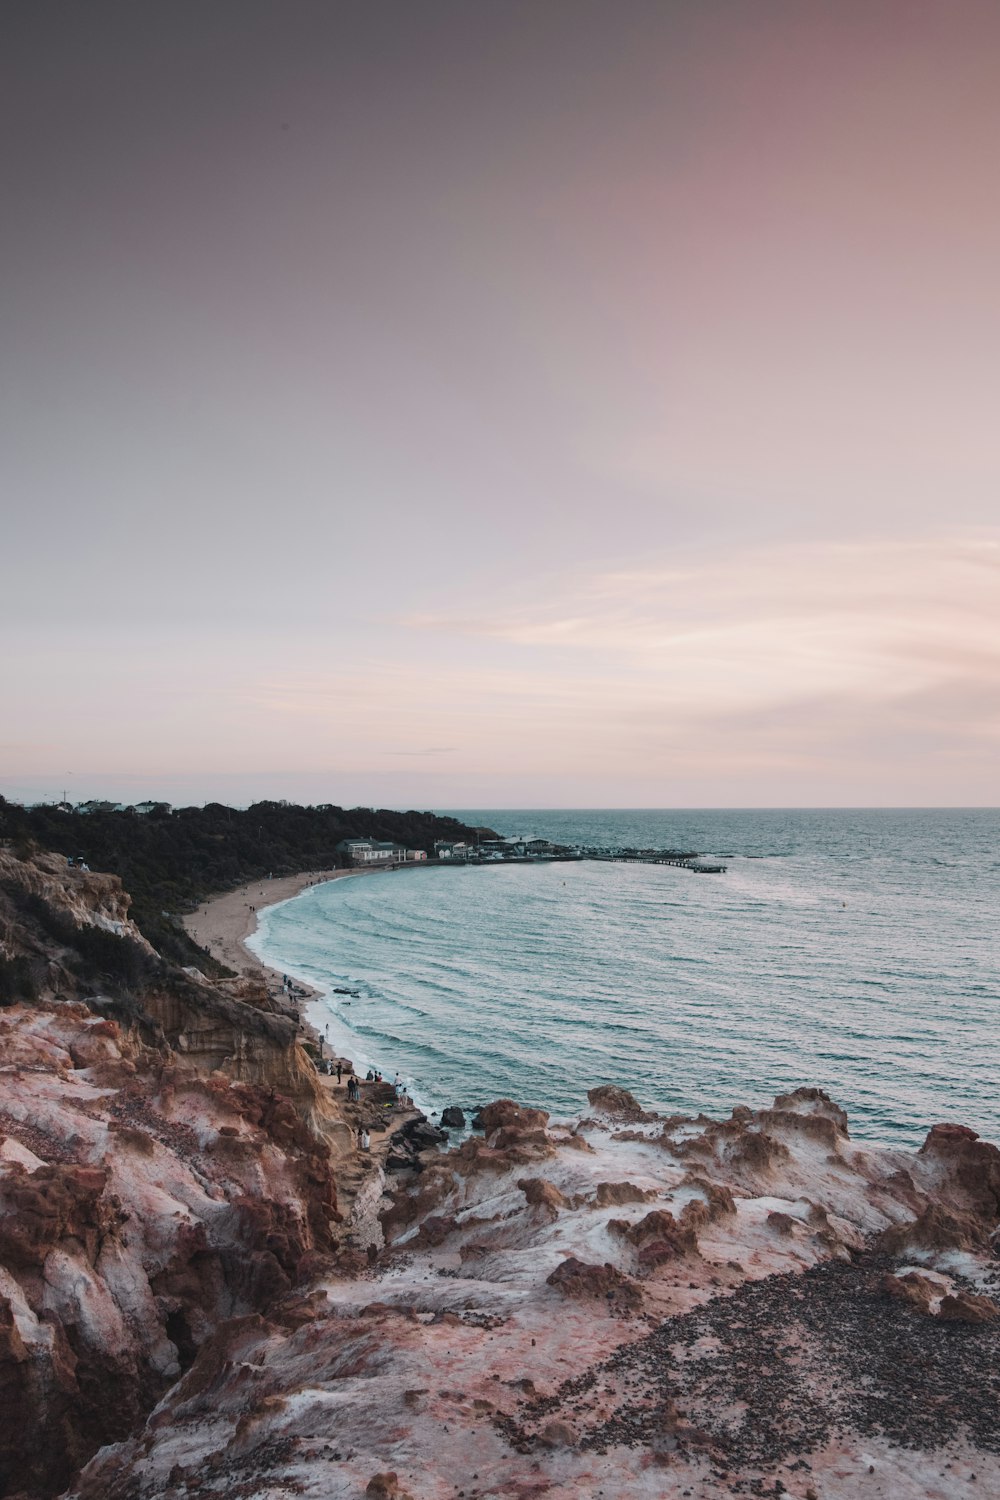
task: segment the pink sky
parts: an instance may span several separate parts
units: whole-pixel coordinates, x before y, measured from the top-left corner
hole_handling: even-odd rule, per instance
[[[5,500],[0,794],[290,798],[435,806],[997,804],[1000,758],[1000,293],[999,9],[993,4],[519,4],[176,4],[140,19],[99,3],[80,11],[42,2],[4,20],[6,154],[0,166],[9,229],[0,299],[0,482]]]

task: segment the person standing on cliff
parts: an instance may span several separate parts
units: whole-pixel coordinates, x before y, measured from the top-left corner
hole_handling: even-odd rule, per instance
[[[338,1058],[336,1066],[337,1082],[340,1085],[342,1078],[342,1063]]]

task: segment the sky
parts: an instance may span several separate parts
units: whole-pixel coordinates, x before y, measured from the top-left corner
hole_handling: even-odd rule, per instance
[[[975,0],[477,0],[211,0],[148,4],[30,0],[0,13],[0,498],[0,794],[21,799],[292,800],[423,807],[997,805],[1000,801],[1000,6]]]

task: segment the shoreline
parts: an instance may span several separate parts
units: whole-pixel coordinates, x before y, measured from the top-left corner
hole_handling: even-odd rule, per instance
[[[189,938],[240,977],[264,975],[269,989],[271,980],[281,981],[280,973],[264,963],[245,943],[258,928],[257,913],[292,899],[311,886],[353,876],[376,872],[347,869],[331,869],[305,872],[276,879],[261,879],[211,897],[194,912],[183,916],[182,923]]]
[[[392,873],[385,869],[334,869],[309,871],[276,879],[262,879],[209,898],[181,920],[190,939],[241,978],[253,978],[263,981],[272,1000],[296,1021],[301,1037],[319,1048],[321,1055],[355,1068],[356,1059],[340,1052],[328,1034],[321,1033],[308,1015],[308,1007],[324,998],[323,992],[297,976],[290,991],[284,987],[282,972],[264,962],[246,942],[258,929],[258,914],[295,898],[308,888],[342,879]],[[319,1082],[332,1089],[332,1080],[318,1072]]]
[[[308,1017],[306,1006],[322,998],[322,992],[297,977],[292,993],[285,989],[282,972],[266,964],[247,944],[247,939],[257,931],[259,913],[293,899],[310,887],[342,879],[387,872],[376,870],[336,869],[308,871],[275,879],[264,878],[212,897],[181,919],[187,934],[199,946],[241,978],[252,977],[262,981],[273,1001],[295,1016],[301,1036],[314,1045],[334,1050]],[[343,1056],[341,1062],[354,1061]]]

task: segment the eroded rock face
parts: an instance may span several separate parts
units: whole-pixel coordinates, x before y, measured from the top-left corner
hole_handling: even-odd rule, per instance
[[[880,1238],[880,1245],[885,1253],[895,1256],[924,1252],[963,1251],[983,1254],[989,1247],[989,1231],[981,1220],[971,1215],[951,1211],[938,1203],[932,1203],[925,1208],[917,1218],[894,1226],[884,1231]]]
[[[933,1126],[919,1152],[919,1165],[923,1172],[933,1173],[937,1191],[959,1207],[979,1218],[991,1230],[1000,1220],[1000,1151],[996,1146],[981,1140],[975,1131],[957,1124],[940,1124]]]
[[[0,1474],[4,1491],[49,1495],[59,1491],[99,1445],[125,1438],[221,1321],[235,1313],[270,1307],[292,1287],[310,1256],[330,1250],[339,1215],[330,1156],[290,1101],[270,1088],[191,1076],[183,1063],[79,1003],[38,1003],[5,1010],[0,1037],[0,1388],[17,1420],[0,1424]]]

